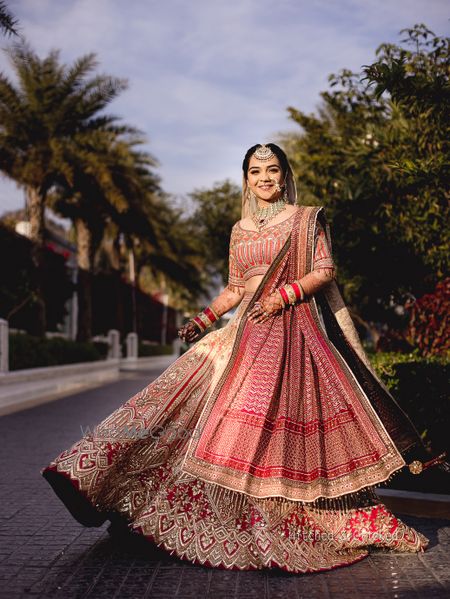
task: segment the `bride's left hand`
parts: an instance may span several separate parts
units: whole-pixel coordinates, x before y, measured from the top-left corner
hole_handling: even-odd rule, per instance
[[[268,319],[275,314],[279,313],[283,307],[282,302],[280,296],[278,292],[274,292],[266,298],[260,302],[256,302],[248,314],[248,319],[253,322],[259,323],[264,322]]]

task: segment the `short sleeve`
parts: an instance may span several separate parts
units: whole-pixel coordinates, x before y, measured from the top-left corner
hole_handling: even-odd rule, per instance
[[[316,224],[315,246],[313,266],[313,270],[322,269],[326,269],[326,274],[333,277],[335,274],[335,266],[327,240],[324,228],[318,220]]]
[[[237,224],[235,224],[232,229],[230,240],[229,253],[229,270],[228,283],[227,288],[233,291],[238,291],[246,286],[245,284],[243,276],[236,258],[236,254],[235,250],[237,241],[238,239]]]

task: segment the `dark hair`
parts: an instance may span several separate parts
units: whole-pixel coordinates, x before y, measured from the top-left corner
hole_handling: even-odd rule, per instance
[[[266,145],[271,148],[271,149],[278,159],[280,163],[280,166],[284,176],[286,175],[288,168],[288,161],[287,157],[285,153],[280,147],[273,143],[268,143],[264,145]],[[242,167],[246,178],[249,166],[249,162],[251,157],[257,148],[261,147],[262,144],[256,144],[247,151],[243,161]]]

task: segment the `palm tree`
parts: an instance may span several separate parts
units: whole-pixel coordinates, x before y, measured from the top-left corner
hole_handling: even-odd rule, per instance
[[[135,257],[138,273],[144,266],[149,268],[154,280],[164,281],[173,290],[182,297],[190,302],[205,292],[204,261],[205,263],[204,249],[195,237],[197,232],[192,226],[190,220],[184,218],[181,210],[177,210],[172,204],[170,196],[161,191],[158,180],[151,169],[155,164],[154,159],[146,153],[140,152],[134,148],[126,148],[124,160],[116,162],[114,173],[114,183],[127,199],[128,203],[127,209],[113,215],[113,220],[118,226],[124,237],[126,245]]]
[[[79,274],[78,281],[78,297],[79,303],[77,337],[78,341],[88,341],[92,335],[91,286],[95,257],[109,223],[113,222],[117,225],[118,233],[123,232],[130,238],[135,235],[145,238],[157,247],[158,243],[152,219],[146,211],[146,206],[151,200],[151,195],[159,189],[157,179],[150,169],[156,163],[149,154],[132,150],[143,141],[137,136],[123,138],[108,131],[94,133],[95,146],[91,154],[87,149],[82,161],[74,163],[72,179],[70,185],[58,186],[52,195],[51,202],[52,208],[61,215],[72,220],[76,231]]]
[[[37,311],[35,334],[44,335],[46,326],[45,307],[40,273],[42,269],[44,241],[44,212],[49,193],[55,185],[72,186],[77,165],[95,162],[95,138],[107,131],[114,135],[132,132],[130,128],[117,125],[117,117],[103,115],[102,110],[127,86],[124,80],[104,75],[91,75],[97,64],[94,53],[82,57],[69,66],[59,63],[59,51],[52,51],[42,61],[24,42],[6,50],[18,79],[17,88],[4,74],[0,74],[0,169],[25,189],[32,238],[34,242],[33,259],[38,277],[36,285]]]
[[[6,35],[19,35],[16,28],[17,24],[17,18],[13,17],[5,3],[6,2],[0,1],[0,30]]]
[[[91,288],[96,255],[104,237],[115,227],[116,236],[115,245],[121,235],[129,250],[138,258],[145,254],[147,265],[150,258],[154,272],[166,275],[176,284],[185,286],[194,294],[198,281],[198,273],[188,258],[192,253],[190,240],[185,235],[182,243],[178,240],[175,251],[173,230],[174,214],[163,197],[158,178],[153,171],[157,163],[150,154],[139,149],[144,140],[137,132],[121,131],[120,135],[115,131],[104,130],[91,133],[82,147],[83,151],[73,160],[71,182],[55,186],[48,202],[56,212],[73,221],[77,239],[78,273],[78,317],[77,338],[80,342],[90,340],[92,333]]]
[[[113,131],[105,130],[91,133],[82,147],[83,151],[73,162],[71,180],[55,187],[48,202],[57,213],[72,220],[76,234],[78,266],[78,291],[79,311],[77,339],[81,341],[89,340],[92,332],[91,299],[91,280],[94,269],[95,257],[108,223],[112,218],[128,209],[128,201],[126,190],[119,189],[114,180],[116,170],[120,168],[124,157],[124,146],[127,150],[141,140],[137,137],[127,139]]]

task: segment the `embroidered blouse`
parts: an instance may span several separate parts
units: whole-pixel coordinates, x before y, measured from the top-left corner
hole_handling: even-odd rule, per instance
[[[294,212],[290,217],[279,223],[267,227],[260,232],[243,229],[239,221],[233,226],[230,239],[229,262],[229,275],[227,288],[233,291],[239,291],[239,288],[244,288],[247,280],[256,275],[264,275],[275,257],[286,241],[291,231]],[[335,266],[326,239],[325,232],[320,222],[316,221],[314,258],[313,269],[325,268],[330,274],[334,274]]]

